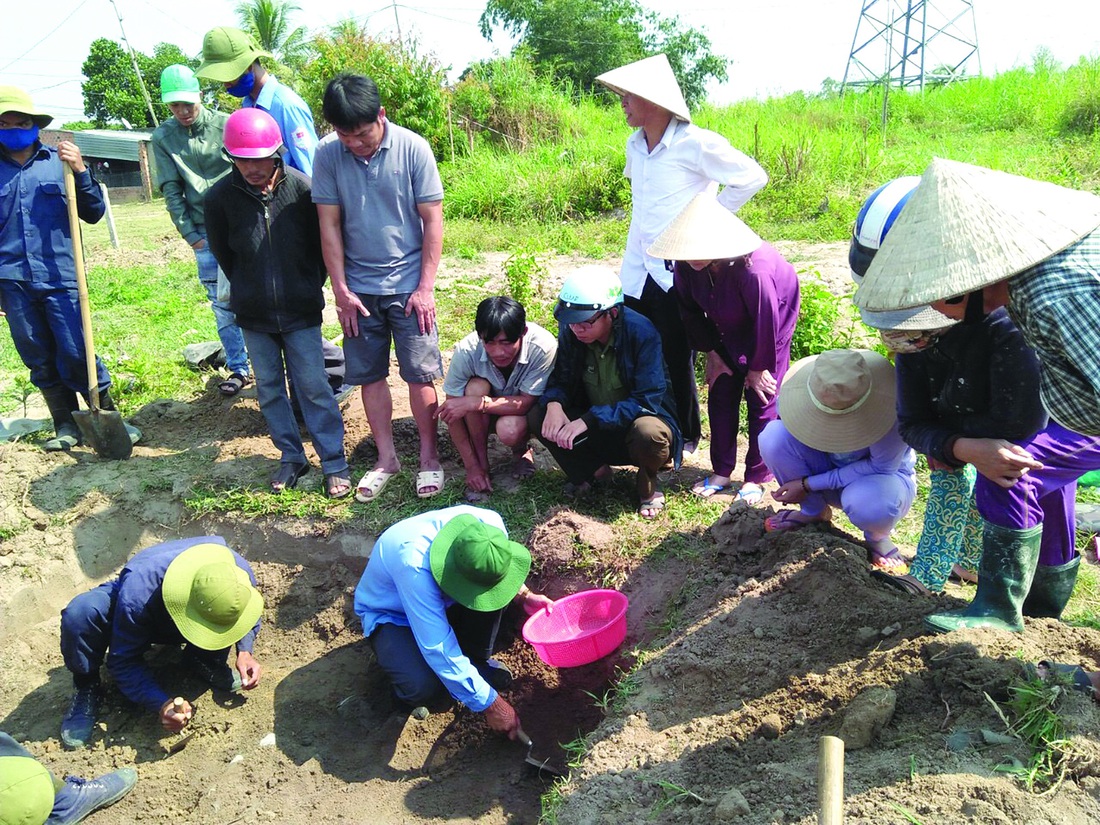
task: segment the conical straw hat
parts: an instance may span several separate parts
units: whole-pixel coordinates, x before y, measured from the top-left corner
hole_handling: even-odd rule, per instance
[[[609,71],[597,76],[596,81],[606,86],[619,95],[630,94],[638,96],[667,110],[680,120],[691,122],[689,110],[666,55],[662,53]]]
[[[764,241],[742,221],[718,202],[712,193],[705,191],[696,195],[647,250],[647,255],[668,260],[691,261],[708,261],[732,259],[746,255],[758,249]]]
[[[1084,192],[963,163],[934,158],[872,262],[863,283],[854,296],[856,306],[875,311],[914,307],[977,290],[1022,272],[1070,246],[1100,225],[1100,197]]]

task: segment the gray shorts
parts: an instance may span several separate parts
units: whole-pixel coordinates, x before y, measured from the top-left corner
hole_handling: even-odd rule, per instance
[[[405,316],[404,309],[412,293],[388,295],[374,295],[355,293],[369,313],[368,317],[360,316],[358,322],[359,334],[353,338],[345,335],[343,343],[346,363],[345,383],[355,385],[372,384],[388,377],[391,340],[398,359],[400,377],[408,384],[426,384],[442,377],[443,371],[437,328],[433,326],[428,334],[421,334],[416,313]]]

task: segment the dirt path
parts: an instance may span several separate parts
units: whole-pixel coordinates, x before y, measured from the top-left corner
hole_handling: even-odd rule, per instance
[[[212,477],[227,488],[260,484],[275,456],[252,392],[231,403],[212,392],[193,403],[157,402],[136,416],[148,439],[127,463],[102,462],[86,450],[50,455],[24,444],[0,444],[0,527],[16,532],[0,544],[0,728],[20,739],[56,772],[88,775],[136,764],[142,780],[130,796],[92,821],[96,823],[486,823],[535,823],[548,780],[522,764],[524,749],[490,734],[476,716],[460,710],[417,722],[390,713],[388,694],[350,608],[351,591],[365,565],[373,540],[319,520],[261,518],[231,522],[192,518],[181,504],[194,476]],[[620,553],[621,536],[584,514],[563,508],[547,515],[530,537],[540,587],[555,597],[615,576],[631,599],[628,639],[620,654],[582,669],[546,668],[514,634],[502,657],[520,677],[509,694],[542,758],[564,763],[563,745],[587,737],[587,755],[563,789],[562,823],[685,822],[813,822],[817,739],[839,731],[857,696],[874,686],[891,690],[896,707],[866,748],[847,754],[848,823],[907,822],[902,808],[924,823],[1092,823],[1100,819],[1095,706],[1070,696],[1078,757],[1066,782],[1050,797],[1032,797],[993,768],[1004,758],[1026,756],[1008,745],[947,749],[947,738],[960,731],[1003,730],[985,694],[1000,700],[1020,658],[1091,662],[1100,654],[1100,633],[1033,620],[1023,635],[977,634],[935,638],[921,635],[920,616],[952,600],[911,600],[871,581],[861,549],[834,531],[764,537],[761,511],[736,506],[711,528],[696,555],[660,554],[661,561],[631,562]],[[194,740],[170,757],[155,721],[112,692],[90,749],[73,753],[61,750],[56,731],[71,688],[58,653],[58,614],[72,596],[111,574],[136,550],[170,537],[219,533],[254,563],[267,603],[258,651],[265,679],[240,707],[213,696],[180,670],[171,650],[154,657],[162,679],[198,704]],[[847,290],[843,245],[784,248],[801,269],[812,265],[839,293]],[[605,714],[596,704],[634,646],[655,647]],[[347,411],[349,451],[369,449],[361,410],[355,400]],[[684,475],[697,474],[706,457],[697,452]],[[411,422],[401,421],[398,438],[411,436]],[[461,263],[447,262],[453,278],[461,278]],[[561,274],[573,259],[552,266]]]

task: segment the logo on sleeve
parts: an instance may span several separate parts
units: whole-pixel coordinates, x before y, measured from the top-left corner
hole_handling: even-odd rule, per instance
[[[293,138],[295,146],[300,149],[304,149],[309,147],[311,142],[307,132],[303,126],[299,126],[293,133]]]

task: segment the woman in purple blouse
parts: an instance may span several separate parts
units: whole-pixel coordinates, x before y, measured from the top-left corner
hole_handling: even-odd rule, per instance
[[[761,484],[773,478],[759,451],[758,438],[765,425],[777,417],[776,393],[790,362],[790,348],[799,308],[799,285],[794,267],[716,200],[711,192],[697,195],[650,248],[648,253],[674,262],[674,289],[689,340],[695,350],[707,353],[708,412],[710,417],[712,474],[695,485],[692,492],[704,498],[731,488],[731,475],[736,465],[740,399],[745,398],[748,414],[748,443],[743,482],[735,497],[754,505],[764,497]]]

